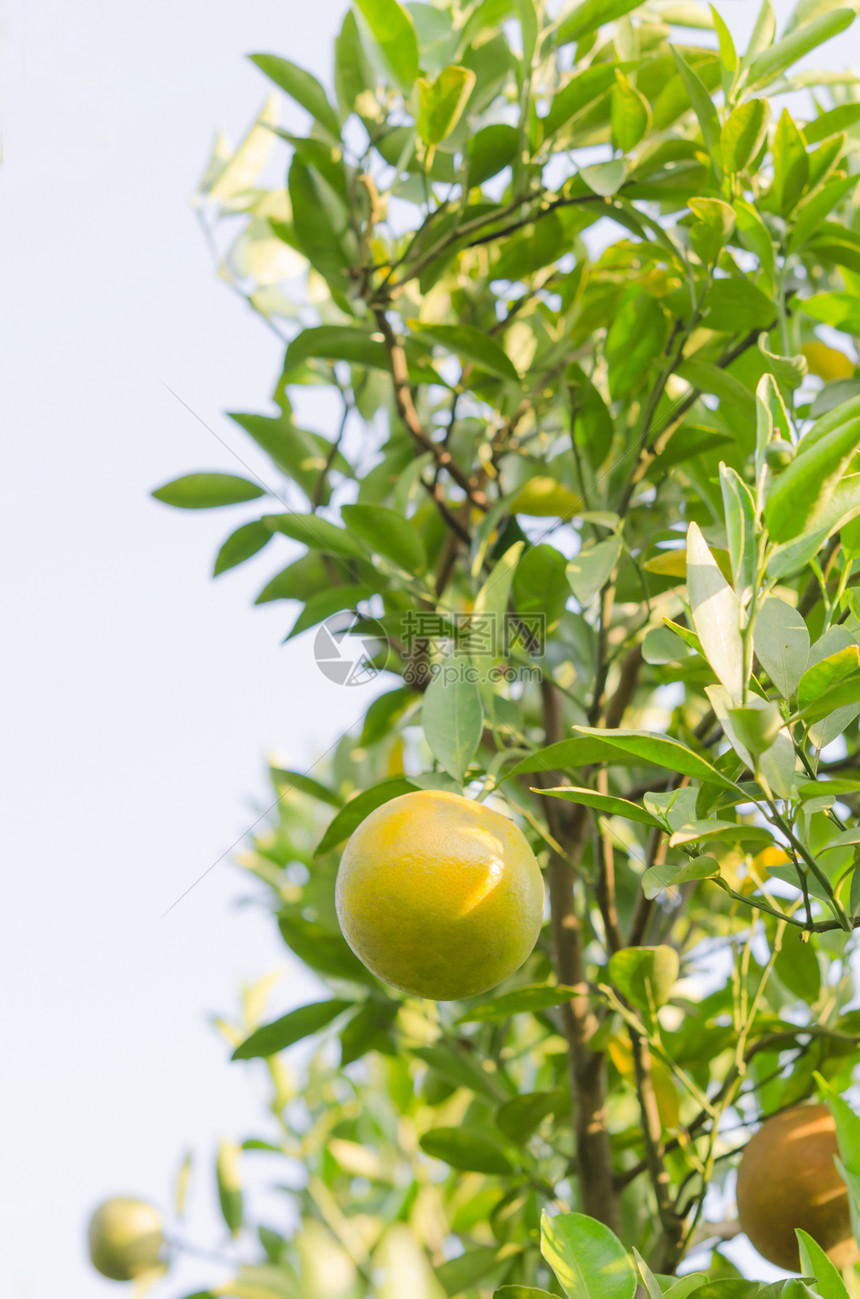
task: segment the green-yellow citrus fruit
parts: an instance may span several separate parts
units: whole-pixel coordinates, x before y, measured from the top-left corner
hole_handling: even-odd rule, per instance
[[[852,1234],[848,1189],[834,1164],[838,1151],[834,1121],[826,1104],[800,1104],[767,1119],[746,1146],[738,1169],[737,1199],[740,1224],[757,1251],[770,1262],[791,1272],[801,1270],[795,1228],[802,1228],[820,1245],[839,1269],[850,1265],[860,1258],[860,1253]]]
[[[163,1242],[161,1214],[152,1206],[141,1200],[125,1197],[114,1197],[101,1204],[94,1212],[89,1223],[88,1236],[91,1261],[96,1270],[111,1280],[128,1281],[158,1266]]]
[[[409,993],[438,1000],[454,1000],[486,992],[519,968],[533,949],[541,927],[544,901],[543,881],[538,864],[521,830],[508,818],[463,796],[439,791],[416,791],[397,797],[375,810],[358,826],[345,848],[337,877],[336,904],[340,925],[351,948],[371,972],[387,983]]]

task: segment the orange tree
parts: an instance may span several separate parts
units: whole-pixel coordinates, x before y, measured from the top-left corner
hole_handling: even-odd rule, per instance
[[[836,1108],[843,1177],[857,1202],[860,1122],[845,1103],[860,1040],[850,961],[860,902],[860,746],[860,385],[851,338],[860,332],[860,236],[855,200],[860,100],[853,75],[795,71],[796,61],[850,30],[854,9],[803,0],[780,32],[766,0],[743,52],[716,9],[668,0],[590,0],[559,8],[539,0],[357,1],[338,34],[329,88],[283,57],[254,55],[258,68],[309,115],[305,135],[279,129],[273,100],[236,153],[218,145],[197,209],[215,248],[233,230],[220,270],[286,344],[272,409],[231,416],[272,462],[259,481],[220,472],[185,476],[154,493],[170,506],[215,508],[265,498],[219,550],[216,575],[269,548],[275,570],[257,602],[281,600],[351,704],[373,700],[330,757],[307,772],[272,770],[278,812],[239,860],[262,887],[286,946],[320,978],[321,999],[280,1016],[248,997],[242,1022],[223,1025],[238,1059],[272,1078],[266,1132],[222,1150],[218,1170],[225,1217],[247,1260],[234,1276],[213,1267],[212,1293],[247,1299],[567,1295],[574,1299],[681,1299],[764,1294],[719,1251],[735,1230],[731,1170],[759,1120],[818,1094]],[[334,879],[345,842],[374,809],[416,789],[464,793],[517,821],[545,873],[547,917],[531,956],[497,988],[456,1003],[400,994],[366,971],[338,929]],[[243,1220],[240,1174],[264,1149],[298,1170],[281,1225]],[[768,1294],[857,1294],[808,1236],[798,1259],[806,1279],[777,1284]],[[306,387],[320,387],[341,411],[325,432],[306,429],[293,411]],[[286,185],[263,187],[258,172],[269,145],[285,150]],[[319,1048],[297,1075],[281,1053],[313,1035]]]

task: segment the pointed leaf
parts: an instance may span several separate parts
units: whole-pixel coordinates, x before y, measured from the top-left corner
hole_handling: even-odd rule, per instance
[[[357,5],[367,22],[386,59],[404,90],[410,90],[416,79],[419,67],[419,52],[415,28],[408,12],[395,0],[356,0]]]
[[[419,1145],[425,1153],[463,1171],[472,1171],[495,1175],[504,1175],[512,1172],[513,1168],[507,1156],[494,1144],[485,1138],[460,1127],[440,1127],[431,1130],[419,1138]]]
[[[229,536],[222,545],[215,562],[213,576],[217,576],[226,571],[244,562],[258,552],[271,540],[272,532],[261,520],[256,520],[242,526]]]
[[[437,342],[464,360],[470,362],[494,376],[518,383],[519,377],[511,361],[498,343],[479,329],[465,325],[426,325],[417,319],[409,322],[411,327]]]
[[[584,788],[566,786],[553,789],[535,789],[531,791],[541,795],[557,797],[594,808],[605,815],[617,815],[638,823],[659,827],[661,823],[642,807],[624,798]]]
[[[765,521],[773,540],[780,543],[788,541],[805,531],[813,529],[826,512],[834,493],[860,444],[860,418],[855,418],[837,426],[811,443],[802,441],[799,454],[788,468],[770,484],[765,509]]]
[[[353,1007],[354,1002],[338,999],[332,999],[300,1007],[275,1021],[256,1030],[234,1051],[232,1059],[239,1060],[258,1058],[267,1058],[278,1053],[298,1041],[320,1031],[344,1011]]]
[[[416,122],[419,136],[428,145],[434,146],[447,138],[459,121],[476,81],[476,73],[469,68],[453,65],[443,69],[433,83],[422,78],[418,80],[419,106]]]
[[[322,126],[336,139],[340,140],[340,127],[338,119],[327,98],[324,89],[316,78],[310,73],[286,59],[268,54],[254,54],[249,57],[263,73],[297,102]]]
[[[710,666],[734,699],[740,703],[744,687],[743,646],[740,631],[740,612],[738,598],[723,577],[696,523],[691,521],[687,536],[687,583],[694,626]]]
[[[771,115],[770,105],[764,99],[752,99],[738,106],[729,116],[721,130],[720,143],[724,167],[730,174],[742,171],[757,154],[765,138]]]
[[[393,798],[419,788],[405,777],[394,777],[363,791],[348,802],[330,823],[317,848],[314,855],[319,857],[344,842],[367,816],[378,807]]]
[[[771,597],[764,602],[757,616],[754,633],[755,652],[761,664],[783,697],[787,699],[793,695],[806,668],[810,646],[810,636],[802,616],[787,603],[775,597]]]
[[[467,769],[480,742],[483,730],[483,712],[478,684],[457,671],[454,680],[447,679],[452,669],[453,660],[446,660],[433,678],[424,694],[421,716],[425,737],[433,755],[443,768],[456,780],[462,783]]]
[[[564,1213],[551,1218],[544,1210],[541,1221],[541,1252],[558,1279],[568,1299],[634,1299],[637,1286],[636,1274],[623,1246],[611,1230],[596,1219],[577,1213]]]
[[[416,526],[394,510],[387,507],[355,504],[342,506],[342,514],[349,531],[363,541],[370,550],[392,560],[406,572],[416,575],[424,571],[427,561],[424,545]]]
[[[629,765],[652,764],[733,790],[736,786],[705,759],[675,739],[641,731],[575,727],[582,738],[562,741],[538,751],[518,763],[505,773],[505,779],[522,773],[562,770],[603,762]]]
[[[782,72],[805,55],[826,41],[846,30],[854,22],[855,12],[851,9],[843,8],[824,15],[795,30],[755,58],[749,69],[749,88],[770,84]]]
[[[554,985],[535,985],[517,989],[471,1009],[459,1017],[456,1023],[487,1022],[497,1022],[517,1013],[531,1013],[559,1005],[571,1000],[576,994],[576,990],[571,987]]]
[[[240,503],[259,498],[265,494],[264,489],[257,484],[238,476],[215,472],[211,473],[197,473],[181,477],[168,483],[152,492],[153,497],[171,506],[188,509],[205,508],[215,508]]]

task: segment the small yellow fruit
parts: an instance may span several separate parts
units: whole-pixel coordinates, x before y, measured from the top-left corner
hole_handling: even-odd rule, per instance
[[[823,1248],[837,1268],[848,1267],[860,1258],[860,1252],[852,1234],[848,1190],[833,1160],[839,1154],[833,1119],[826,1104],[802,1104],[767,1119],[745,1147],[738,1170],[737,1195],[739,1222],[755,1249],[768,1261],[791,1272],[801,1270],[795,1228],[802,1228]]]
[[[443,1001],[469,997],[489,990],[520,967],[534,948],[542,924],[544,891],[540,868],[521,830],[506,817],[460,795],[439,791],[416,791],[395,798],[372,812],[356,829],[343,852],[336,884],[336,911],[347,942],[366,967],[381,980],[407,993]]]
[[[94,1212],[90,1220],[88,1234],[90,1256],[94,1268],[109,1279],[126,1282],[158,1266],[163,1242],[161,1214],[152,1205],[137,1199],[125,1197],[114,1197],[101,1204]]]

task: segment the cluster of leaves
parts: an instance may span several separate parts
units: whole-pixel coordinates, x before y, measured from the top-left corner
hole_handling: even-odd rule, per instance
[[[427,4],[358,0],[337,37],[333,95],[285,58],[254,56],[259,69],[311,117],[307,136],[278,129],[272,102],[235,153],[220,141],[200,193],[200,216],[216,248],[222,230],[241,224],[221,271],[286,343],[273,413],[232,416],[271,460],[273,486],[225,473],[194,474],[155,493],[175,507],[214,507],[270,496],[288,508],[246,521],[222,545],[216,575],[289,538],[293,556],[257,597],[296,604],[292,637],[345,610],[385,642],[376,665],[395,678],[368,708],[360,734],[343,737],[325,778],[274,771],[281,815],[243,862],[267,886],[285,944],[328,986],[328,998],[262,1025],[256,1012],[230,1030],[237,1059],[265,1059],[273,1080],[273,1137],[245,1142],[303,1167],[294,1235],[258,1229],[266,1258],[212,1292],[251,1299],[492,1294],[632,1297],[637,1276],[612,1231],[650,1263],[637,1274],[651,1297],[756,1295],[757,1287],[719,1289],[739,1277],[703,1224],[751,1123],[812,1093],[815,1073],[837,1094],[850,1086],[860,1032],[849,959],[860,910],[860,585],[860,385],[851,338],[860,332],[860,230],[855,206],[860,103],[855,76],[793,71],[796,61],[851,25],[854,9],[803,0],[779,35],[767,0],[743,55],[718,12],[670,0],[585,0],[554,15],[533,0]],[[468,788],[517,816],[547,872],[552,914],[530,962],[489,998],[441,1007],[394,995],[363,970],[339,934],[332,901],[339,848],[371,809],[412,788]],[[309,385],[335,395],[343,409],[336,434],[303,429],[293,408]],[[323,1044],[301,1083],[290,1082],[279,1052],[317,1032]],[[286,189],[260,188],[258,172],[278,135],[292,150]],[[220,1178],[228,1227],[243,1230],[233,1151]],[[695,1247],[709,1276],[667,1281]],[[833,1299],[843,1295],[809,1246],[804,1262]],[[487,626],[517,632],[494,645]]]

